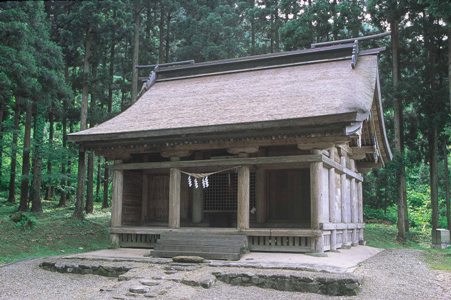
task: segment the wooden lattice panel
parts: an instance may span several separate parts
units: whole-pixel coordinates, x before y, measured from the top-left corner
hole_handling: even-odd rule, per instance
[[[249,246],[250,251],[257,251],[280,252],[311,252],[311,237],[285,236],[249,236],[248,238]]]
[[[209,182],[209,186],[203,190],[204,192],[204,211],[209,212],[232,212],[237,210],[237,173],[220,173],[208,177]],[[255,173],[251,171],[250,178],[250,208],[255,207]]]
[[[120,234],[120,245],[121,247],[142,248],[153,248],[155,244],[160,237],[160,235],[158,234],[140,234],[122,233],[124,234]]]

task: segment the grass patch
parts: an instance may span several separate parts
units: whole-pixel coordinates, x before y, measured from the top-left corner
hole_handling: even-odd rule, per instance
[[[387,249],[388,248],[405,248],[422,250],[425,256],[425,260],[430,267],[434,269],[441,270],[451,271],[451,248],[443,249],[435,249],[431,248],[431,236],[429,231],[421,231],[414,228],[411,228],[407,236],[409,240],[405,243],[400,243],[396,241],[397,230],[396,225],[370,223],[372,224],[366,224],[365,229],[365,238],[368,246]]]
[[[20,260],[55,255],[77,253],[107,248],[110,247],[108,229],[108,224],[110,217],[110,211],[107,209],[101,209],[99,204],[95,203],[95,213],[91,215],[87,216],[86,220],[82,221],[77,220],[71,217],[73,212],[73,207],[56,208],[56,203],[52,201],[43,201],[43,214],[24,213],[21,215],[16,214],[17,206],[1,201],[0,204],[0,235],[2,238],[2,243],[0,243],[0,263],[8,263]]]

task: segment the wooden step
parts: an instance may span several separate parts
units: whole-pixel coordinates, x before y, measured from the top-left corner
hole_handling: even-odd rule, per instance
[[[171,257],[181,255],[193,255],[200,256],[207,259],[239,260],[243,252],[247,251],[248,245],[248,241],[246,235],[236,234],[216,234],[206,233],[177,233],[169,232],[162,235],[155,245],[153,255],[159,257]]]

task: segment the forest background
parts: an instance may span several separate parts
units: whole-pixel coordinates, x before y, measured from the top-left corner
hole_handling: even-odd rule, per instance
[[[387,38],[362,42],[362,48],[385,46],[387,50],[380,55],[380,75],[386,124],[395,159],[385,167],[366,174],[364,183],[365,217],[367,221],[397,223],[399,241],[405,241],[411,228],[431,233],[431,228],[451,228],[449,197],[449,167],[451,55],[449,37],[451,30],[451,5],[448,1],[432,0],[370,0],[364,1],[314,0],[304,1],[282,0],[168,0],[152,1],[107,0],[103,1],[54,1],[0,2],[0,206],[13,206],[20,211],[41,212],[43,198],[60,207],[73,207],[73,216],[80,219],[93,212],[96,201],[104,207],[110,206],[111,177],[108,170],[109,162],[91,153],[87,153],[87,168],[79,167],[78,148],[67,142],[67,134],[98,124],[119,113],[133,103],[141,84],[138,72],[134,65],[170,62],[193,59],[197,62],[307,48],[313,43],[349,38],[391,31]]]

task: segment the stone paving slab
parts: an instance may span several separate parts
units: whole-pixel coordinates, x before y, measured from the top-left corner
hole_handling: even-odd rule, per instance
[[[208,265],[214,267],[240,267],[264,269],[284,269],[325,272],[334,273],[349,273],[354,271],[356,267],[364,261],[382,251],[381,249],[365,246],[358,246],[347,249],[341,249],[337,252],[327,252],[325,257],[318,257],[305,254],[293,253],[275,253],[253,252],[244,255],[240,260],[235,262],[215,260],[207,261]],[[77,259],[94,260],[117,261],[144,262],[155,264],[171,263],[172,259],[151,257],[152,250],[145,249],[119,248],[101,250],[79,254],[64,256],[63,259]]]

